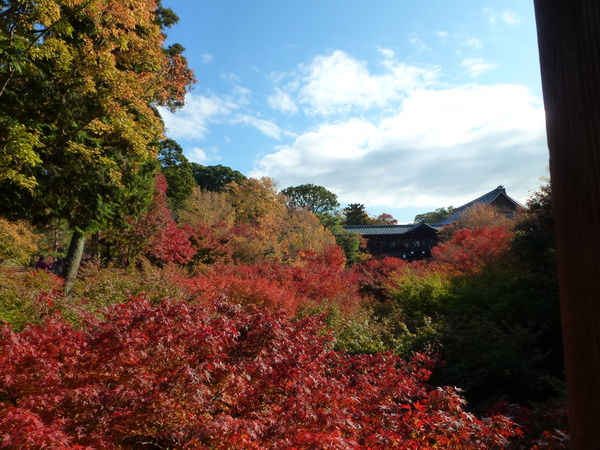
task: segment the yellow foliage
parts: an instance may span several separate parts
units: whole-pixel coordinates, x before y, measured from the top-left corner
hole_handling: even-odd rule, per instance
[[[180,223],[185,223],[193,225],[198,223],[209,226],[212,226],[218,223],[222,223],[229,227],[233,225],[235,218],[235,210],[231,204],[229,194],[225,193],[208,191],[203,190],[196,186],[193,190],[190,196],[178,213]]]
[[[6,264],[25,265],[29,264],[32,258],[38,250],[38,236],[32,230],[28,224],[24,222],[13,222],[0,218],[0,264]]]
[[[41,163],[41,160],[34,149],[41,146],[39,137],[36,133],[28,131],[23,125],[17,124],[7,124],[7,134],[4,138],[0,138],[0,181],[6,180],[18,186],[31,190],[36,187],[37,183],[34,177],[27,175],[30,169]]]

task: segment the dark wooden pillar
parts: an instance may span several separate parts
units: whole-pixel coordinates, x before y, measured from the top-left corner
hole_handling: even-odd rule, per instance
[[[555,220],[568,398],[570,429],[573,449],[600,449],[600,0],[534,0],[550,159],[550,170]]]

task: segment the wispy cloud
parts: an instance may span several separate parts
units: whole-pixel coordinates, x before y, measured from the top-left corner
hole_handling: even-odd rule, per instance
[[[239,107],[234,101],[221,98],[215,95],[209,96],[198,95],[190,93],[186,95],[186,99],[185,105],[181,110],[174,114],[165,109],[160,109],[161,115],[165,123],[168,135],[174,139],[203,139],[207,134],[209,130],[209,124],[220,120],[229,115]]]
[[[287,113],[294,114],[298,112],[298,108],[295,102],[290,94],[276,87],[274,94],[270,95],[267,99],[270,106],[275,110],[283,113]]]
[[[247,115],[239,115],[231,120],[231,123],[235,123],[244,124],[252,127],[256,129],[265,135],[272,138],[279,140],[281,137],[282,133],[280,129],[274,122],[254,117]]]
[[[471,77],[476,77],[484,73],[493,69],[498,64],[488,62],[481,58],[466,58],[461,61],[460,66],[467,68],[468,71]]]
[[[499,22],[512,26],[516,25],[522,22],[523,18],[515,12],[511,10],[505,10],[499,13],[494,9],[489,7],[483,9],[484,14],[486,14],[488,21],[492,24]]]
[[[484,44],[482,40],[478,38],[470,37],[464,40],[464,45],[471,48],[471,49],[478,50],[484,48]]]
[[[211,63],[214,59],[214,57],[213,55],[208,53],[205,53],[200,56],[202,64],[207,64]]]
[[[500,17],[503,22],[509,25],[515,25],[519,24],[522,20],[522,19],[519,15],[512,11],[507,10],[502,12]]]
[[[425,43],[421,37],[416,33],[411,33],[409,37],[409,43],[415,48],[417,52],[423,52],[431,50],[431,47]]]

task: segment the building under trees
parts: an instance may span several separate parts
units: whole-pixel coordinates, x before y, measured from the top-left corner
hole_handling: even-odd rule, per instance
[[[437,223],[427,223],[423,221],[414,224],[392,225],[348,225],[344,227],[347,231],[355,232],[367,239],[367,251],[374,256],[389,256],[401,258],[410,261],[428,258],[431,256],[431,250],[439,241],[439,230],[459,220],[468,212],[478,207],[485,206],[491,206],[496,211],[506,217],[514,218],[517,212],[525,209],[525,206],[507,195],[504,186],[498,186],[497,188],[460,207],[453,209],[453,213],[441,222]]]

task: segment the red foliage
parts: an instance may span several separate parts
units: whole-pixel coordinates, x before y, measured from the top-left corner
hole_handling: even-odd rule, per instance
[[[474,229],[464,229],[454,232],[450,240],[440,244],[432,249],[433,261],[439,269],[446,269],[455,274],[465,274],[476,273],[486,264],[492,262],[500,262],[507,254],[513,235],[506,227],[500,226],[496,227],[485,227]]]
[[[155,195],[150,210],[146,216],[140,220],[141,225],[154,230],[152,235],[146,248],[146,254],[152,259],[162,263],[174,262],[177,263],[184,263],[190,260],[195,253],[189,240],[192,230],[188,227],[180,228],[173,219],[167,204],[167,198],[166,193],[168,188],[166,178],[162,173],[158,173],[156,179]]]
[[[531,448],[536,449],[565,449],[570,448],[570,438],[567,432],[565,431],[568,426],[566,399],[564,402],[556,401],[545,404],[537,405],[534,409],[515,404],[512,404],[505,401],[501,401],[492,406],[487,412],[489,415],[501,415],[509,418],[514,422],[519,424],[520,430],[521,442],[516,442],[509,448],[522,448],[521,443],[531,443]]]
[[[344,313],[350,313],[357,310],[361,300],[356,286],[343,270],[344,258],[338,247],[332,247],[322,255],[312,251],[301,251],[302,262],[297,266],[283,265],[275,263],[265,263],[258,265],[240,266],[222,265],[214,268],[210,273],[193,278],[179,280],[205,302],[226,299],[244,305],[252,305],[266,307],[273,311],[282,310],[293,316],[301,307],[324,306],[334,306]]]
[[[233,263],[232,252],[232,248],[228,245],[231,239],[230,233],[225,223],[218,223],[211,227],[198,223],[193,226],[193,232],[191,233],[190,240],[195,251],[193,261],[197,264],[213,265],[214,264],[228,264]]]
[[[143,255],[156,264],[160,265],[171,262],[178,263],[184,263],[189,261],[195,253],[190,240],[193,230],[189,227],[179,227],[174,220],[168,207],[166,194],[167,184],[164,174],[158,173],[156,177],[155,194],[147,212],[137,219],[128,218],[124,219],[130,226],[126,229],[115,231],[115,235],[111,240],[116,249],[122,265],[131,265],[139,256]]]
[[[400,258],[387,257],[380,260],[369,260],[361,264],[357,264],[353,266],[351,273],[353,280],[359,284],[361,293],[373,296],[377,300],[382,301],[386,301],[386,293],[389,277],[395,271],[410,264]]]
[[[133,448],[474,448],[502,447],[514,432],[514,426],[501,415],[481,420],[463,411],[463,401],[453,388],[430,389],[425,383],[430,374],[431,358],[418,354],[411,363],[389,354],[351,356],[330,351],[330,339],[315,316],[294,324],[279,316],[260,312],[244,313],[241,308],[223,302],[212,307],[172,302],[154,306],[140,299],[109,309],[104,323],[88,318],[83,329],[74,329],[58,317],[50,318],[45,325],[17,333],[5,326],[0,333],[0,437],[3,446],[26,448],[89,446],[102,449]]]

